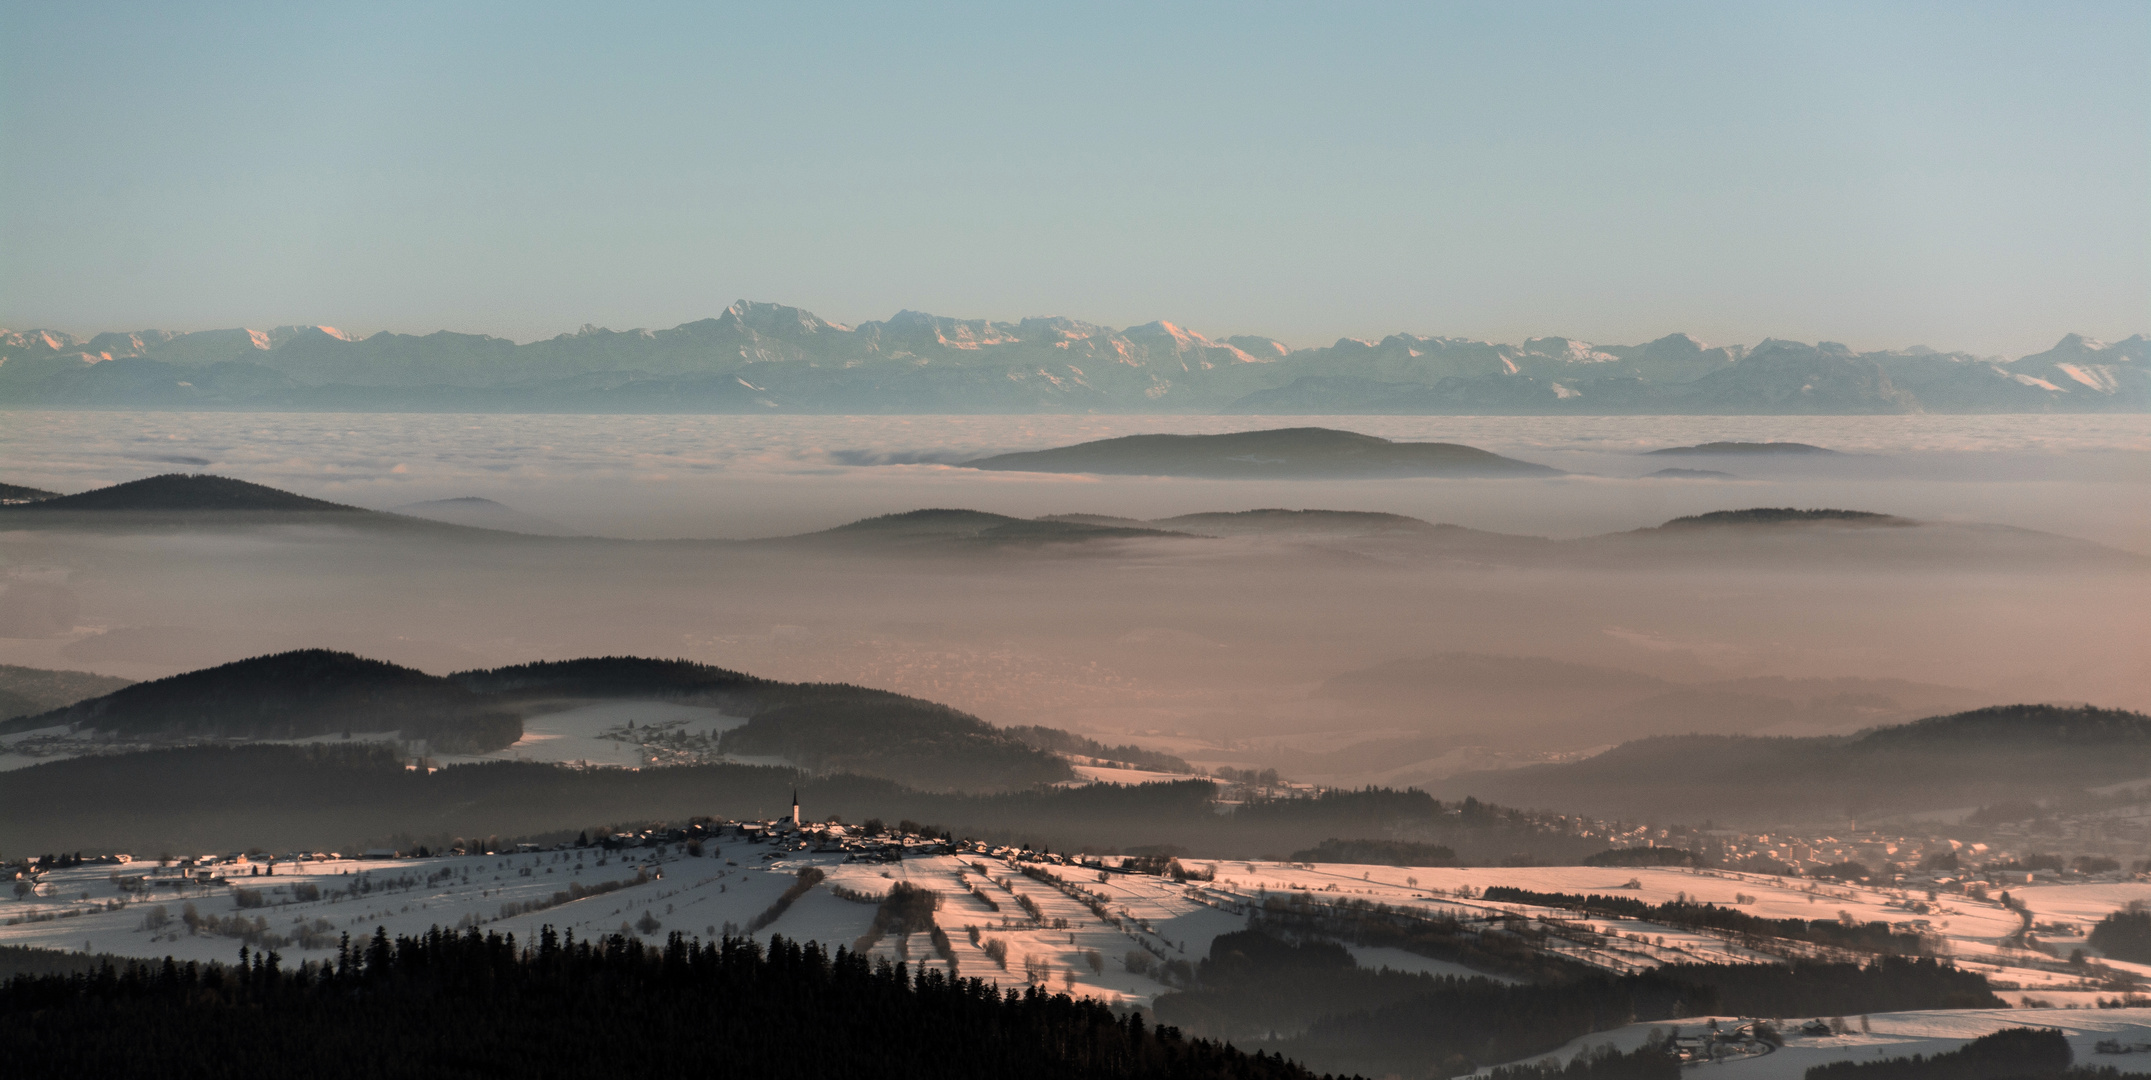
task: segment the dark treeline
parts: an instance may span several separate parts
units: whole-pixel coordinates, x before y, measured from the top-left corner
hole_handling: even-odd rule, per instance
[[[1029,741],[949,706],[888,691],[841,683],[785,683],[686,660],[661,660],[633,657],[600,657],[463,672],[447,677],[459,685],[503,701],[579,698],[653,697],[718,708],[750,722],[723,735],[720,745],[728,753],[781,756],[817,773],[851,773],[899,780],[914,788],[950,791],[999,791],[1070,779],[1075,775],[1066,761]]]
[[[1216,786],[1204,779],[1134,786],[1094,785],[985,794],[920,792],[882,778],[843,774],[819,776],[779,767],[718,764],[641,769],[577,769],[527,761],[448,766],[430,774],[406,769],[393,750],[364,744],[258,745],[188,747],[57,761],[11,772],[0,790],[0,851],[78,850],[150,853],[296,848],[349,850],[397,838],[555,835],[609,822],[685,821],[696,816],[768,820],[787,812],[795,786],[809,817],[930,821],[961,837],[1074,851],[1171,847],[1215,857],[1254,858],[1289,852],[1341,834],[1339,817],[1376,833],[1421,832],[1469,857],[1536,846],[1546,860],[1594,847],[1557,818],[1527,816],[1475,803],[1469,814],[1415,791],[1345,792],[1319,799],[1275,800],[1217,814]]]
[[[1379,839],[1351,839],[1327,838],[1315,847],[1294,852],[1289,857],[1292,861],[1435,867],[1454,865],[1456,852],[1447,846],[1417,842]]]
[[[1805,1080],[2026,1080],[2106,1080],[2124,1075],[2113,1067],[2072,1067],[2073,1052],[2065,1036],[2058,1029],[2009,1028],[1978,1038],[1955,1051],[1926,1056],[1916,1055],[1879,1061],[1829,1063],[1806,1070]]]
[[[1252,914],[1251,922],[1274,935],[1296,938],[1325,937],[1364,946],[1393,947],[1427,957],[1455,963],[1476,971],[1535,981],[1557,981],[1588,975],[1594,969],[1545,949],[1547,933],[1518,919],[1493,927],[1482,921],[1467,922],[1449,914],[1429,915],[1417,909],[1402,909],[1357,898],[1322,899],[1316,894],[1297,891],[1271,895]]]
[[[979,979],[966,980],[776,938],[765,951],[747,939],[692,944],[675,935],[661,951],[626,936],[579,942],[546,929],[533,947],[519,948],[512,937],[443,931],[343,948],[334,962],[282,969],[276,956],[242,956],[238,967],[166,961],[80,975],[17,978],[0,987],[0,1043],[23,1074],[49,1078],[297,1075],[318,1078],[521,1076],[821,1078],[829,1076],[967,1078],[1307,1078],[1312,1074],[1279,1056],[1250,1053],[1115,1014],[1100,1003],[1030,990],[1003,993]]]
[[[2106,957],[2129,962],[2151,962],[2151,911],[2130,909],[2111,913],[2094,925],[2088,937],[2088,943]]]
[[[1201,1035],[1238,1041],[1275,1039],[1289,1056],[1318,1068],[1371,1073],[1455,1075],[1483,1066],[1542,1054],[1584,1035],[1636,1022],[1718,1014],[1781,1016],[2002,1006],[1981,976],[1924,959],[1885,956],[1870,964],[1672,965],[1620,977],[1577,967],[1543,982],[1512,984],[1481,977],[1437,976],[1357,967],[1344,947],[1328,942],[1290,943],[1258,930],[1221,935],[1195,971],[1195,987],[1157,999],[1158,1019]]]
[[[1624,1055],[1607,1045],[1577,1055],[1564,1065],[1557,1061],[1521,1064],[1496,1068],[1489,1072],[1489,1080],[1677,1080],[1681,1071],[1680,1061],[1661,1045],[1652,1042]]]
[[[1694,852],[1674,847],[1643,846],[1610,849],[1585,857],[1582,865],[1608,867],[1629,867],[1688,866],[1697,865],[1698,859]]]
[[[923,701],[861,699],[784,704],[758,712],[745,724],[723,733],[718,748],[727,754],[780,757],[814,773],[847,772],[900,778],[910,787],[938,791],[1019,789],[1076,777],[1067,760],[1036,748],[980,720],[946,706]]]
[[[1040,749],[1088,756],[1160,771],[1188,773],[1193,771],[1192,767],[1181,757],[1129,744],[1108,745],[1093,739],[1060,729],[1032,725],[1010,727],[1002,729],[1008,735]]]
[[[1678,900],[1653,905],[1632,897],[1537,892],[1504,886],[1486,888],[1484,900],[1571,909],[1601,916],[1629,918],[1675,926],[1726,931],[1752,938],[1780,938],[1870,952],[1917,954],[1931,950],[1931,942],[1919,933],[1896,930],[1884,920],[1862,923],[1833,920],[1768,919],[1708,903]]]
[[[0,945],[0,982],[18,975],[56,975],[95,970],[104,964],[125,964],[125,958],[106,954],[90,954],[32,947]]]

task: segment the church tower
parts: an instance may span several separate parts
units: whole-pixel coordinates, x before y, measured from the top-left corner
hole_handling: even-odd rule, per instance
[[[801,816],[799,803],[796,790],[795,788],[793,795],[790,818],[792,826],[796,830],[800,826]]]

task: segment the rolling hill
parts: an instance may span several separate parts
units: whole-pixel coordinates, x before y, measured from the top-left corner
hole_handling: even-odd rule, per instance
[[[345,653],[315,649],[264,656],[129,686],[68,706],[0,723],[0,735],[61,727],[141,746],[395,734],[401,740],[425,740],[429,754],[478,754],[501,750],[523,738],[522,718],[532,710],[558,708],[564,702],[614,700],[661,701],[714,707],[748,722],[724,735],[721,752],[760,757],[779,757],[818,773],[838,771],[899,779],[920,790],[1004,790],[1069,779],[1075,775],[1065,760],[965,713],[917,698],[851,685],[782,683],[693,662],[617,657],[538,663],[438,676]]]
[[[155,476],[72,495],[53,497],[7,507],[7,513],[66,511],[290,511],[348,513],[366,513],[360,508],[307,497],[267,486],[215,475],[174,473]]]
[[[1809,444],[1794,442],[1752,442],[1722,441],[1695,445],[1665,448],[1646,452],[1646,456],[1743,456],[1766,455],[1835,455],[1839,452]]]
[[[1582,761],[1452,776],[1441,789],[1517,805],[1552,806],[1590,814],[1765,824],[1839,821],[1849,818],[1953,809],[2007,801],[2049,798],[2107,784],[2151,777],[2151,716],[2122,710],[2044,705],[2013,705],[1985,708],[1837,737],[1763,738],[1733,735],[1674,735],[1632,741]]]
[[[1295,428],[1213,435],[1136,435],[1044,450],[1004,454],[963,462],[964,467],[1004,471],[1235,478],[1530,477],[1560,475],[1558,470],[1501,456],[1472,447],[1447,443],[1399,443],[1369,435],[1323,428]]]
[[[198,740],[291,740],[333,735],[396,733],[404,740],[426,740],[437,753],[472,753],[504,748],[522,736],[521,720],[446,679],[386,663],[326,650],[302,650],[254,658],[132,685],[54,710],[0,723],[0,734],[63,726],[122,739],[150,742]]]

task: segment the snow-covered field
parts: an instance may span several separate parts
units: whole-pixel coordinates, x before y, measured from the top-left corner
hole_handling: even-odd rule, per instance
[[[433,760],[442,765],[494,760],[521,760],[592,766],[638,768],[650,765],[724,760],[760,764],[783,764],[780,760],[719,755],[716,745],[720,734],[747,722],[713,708],[650,700],[616,699],[578,704],[552,711],[536,711],[524,719],[522,739],[506,748],[480,755],[435,755]],[[64,725],[0,736],[0,772],[86,755],[144,749],[169,743],[133,742],[71,730]],[[258,741],[293,744],[344,742],[340,733],[299,739]],[[360,740],[396,742],[395,733],[365,733]]]
[[[1715,1080],[1800,1080],[1810,1067],[1837,1061],[1886,1059],[1951,1051],[1978,1037],[2008,1028],[2027,1027],[2057,1028],[2067,1036],[2079,1065],[2114,1065],[2125,1074],[2151,1073],[2151,1053],[2104,1055],[2094,1052],[2095,1043],[2110,1039],[2126,1044],[2151,1044],[2151,1008],[2074,1010],[2054,1009],[1912,1011],[1848,1018],[1849,1034],[1813,1036],[1787,1030],[1785,1046],[1770,1053],[1695,1066]],[[1693,1035],[1714,1018],[1724,1024],[1738,1019],[1698,1017],[1671,1024],[1638,1024],[1587,1036],[1533,1060],[1568,1059],[1582,1051],[1608,1044],[1624,1052],[1644,1045],[1651,1032],[1676,1027]],[[1863,1018],[1869,1030],[1859,1030]]]
[[[696,760],[715,759],[715,739],[724,732],[747,722],[742,718],[729,716],[713,708],[655,701],[608,700],[552,712],[539,712],[524,718],[522,739],[504,749],[478,756],[440,756],[441,765],[483,760],[516,760],[638,768],[672,757],[689,756]]]
[[[1686,869],[1423,868],[1184,859],[1185,867],[1216,879],[1191,881],[1044,863],[1061,887],[1027,877],[1015,852],[918,855],[896,862],[844,862],[844,857],[730,837],[705,841],[702,856],[688,855],[685,845],[372,860],[322,859],[217,864],[225,885],[179,885],[179,871],[140,863],[83,865],[45,873],[33,897],[0,900],[0,944],[184,959],[234,960],[241,945],[269,933],[288,963],[334,956],[338,938],[474,925],[528,939],[546,924],[581,936],[626,932],[657,940],[674,931],[705,938],[743,930],[811,866],[827,877],[759,933],[850,946],[869,931],[878,898],[903,881],[943,895],[935,920],[950,938],[958,973],[1020,986],[1028,965],[1054,988],[1138,1006],[1171,989],[1154,974],[1166,960],[1199,961],[1217,935],[1246,927],[1246,912],[1272,894],[1302,895],[1317,901],[1362,900],[1432,913],[1558,917],[1564,953],[1617,971],[1677,962],[1775,962],[1708,932],[1484,901],[1487,886],[1628,896],[1651,904],[1686,897],[1773,918],[1884,920],[1938,934],[1961,965],[1987,973],[2011,1000],[2087,1006],[2112,995],[2064,959],[2082,940],[2045,935],[2063,959],[2005,945],[2022,921],[1999,903],[1794,879]],[[2113,1026],[2151,1026],[2151,1011],[2080,1008],[1872,1016],[1870,1035],[1796,1039],[1776,1055],[1722,1066],[1768,1080],[1829,1058],[1932,1051],[2014,1023],[2054,1024],[2083,1035],[2150,1042]],[[2151,901],[2151,881],[2027,887],[2017,894],[2040,923],[2087,924],[2135,900]],[[1467,974],[1458,966],[1388,948],[1354,947],[1362,965],[1446,974]],[[943,965],[925,934],[875,943],[875,955]],[[1584,1039],[1584,1044],[1641,1042],[1650,1024]],[[2111,968],[2151,978],[2151,967],[2098,960]],[[1090,894],[1113,919],[1108,922],[1066,888]],[[996,941],[1005,946],[1006,968],[987,953]]]

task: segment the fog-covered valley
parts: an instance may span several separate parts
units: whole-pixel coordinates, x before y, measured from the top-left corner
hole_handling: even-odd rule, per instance
[[[2037,701],[2151,706],[2143,642],[2151,579],[2139,546],[2151,433],[2140,418],[1956,418],[1883,430],[1873,418],[1476,421],[1438,431],[1347,425],[1397,437],[1492,435],[1476,444],[1566,475],[1523,479],[1237,480],[986,472],[950,464],[997,450],[1161,427],[1120,418],[674,419],[676,432],[626,453],[610,418],[523,418],[526,446],[500,448],[495,418],[207,416],[184,438],[145,417],[68,416],[89,441],[60,440],[53,413],[8,435],[13,483],[69,491],[189,465],[336,502],[386,508],[460,495],[493,499],[497,508],[410,508],[475,524],[595,535],[553,538],[369,515],[0,512],[7,581],[0,662],[147,678],[294,647],[330,647],[435,672],[603,654],[687,658],[774,679],[859,683],[942,702],[999,725],[1046,725],[1177,753],[1196,765],[1268,768],[1317,784],[1432,784],[1459,773],[1575,756],[1638,737],[1690,733],[1824,736],[1984,705]],[[1906,518],[1655,528],[1683,515],[1781,506],[1837,508]],[[1650,455],[1739,433],[1838,449],[1830,455]],[[823,531],[861,518],[955,506],[1021,517],[1084,515],[1017,529],[929,514]],[[1647,478],[1669,461],[1740,478]],[[1236,513],[1264,507],[1363,511],[1356,515]],[[287,454],[299,440],[317,440],[310,460]],[[1247,430],[1198,420],[1184,430]]]

